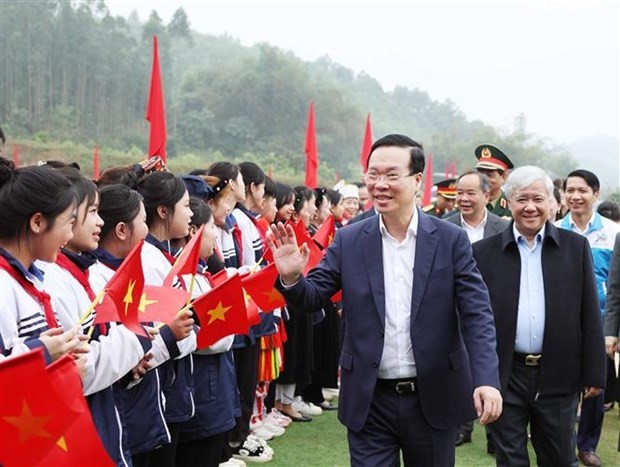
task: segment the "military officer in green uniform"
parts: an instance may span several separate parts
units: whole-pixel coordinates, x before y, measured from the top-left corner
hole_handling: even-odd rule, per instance
[[[423,212],[429,215],[440,218],[445,216],[447,214],[453,212],[455,200],[457,192],[456,178],[449,178],[433,184],[437,189],[436,195],[437,195],[436,201],[422,208]]]
[[[512,162],[498,147],[488,144],[479,145],[475,150],[475,155],[478,161],[475,167],[478,172],[482,173],[488,177],[490,182],[490,200],[487,207],[492,213],[507,219],[511,219],[511,213],[509,209],[507,200],[502,188],[507,178],[509,169],[514,167]]]

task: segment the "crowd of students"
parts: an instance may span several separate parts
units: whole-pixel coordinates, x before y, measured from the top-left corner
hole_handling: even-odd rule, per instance
[[[298,313],[285,307],[260,314],[260,323],[251,327],[247,335],[231,335],[204,349],[196,350],[197,325],[190,309],[178,314],[171,323],[143,323],[149,337],[139,336],[120,323],[94,324],[95,314],[83,315],[133,248],[144,239],[141,256],[145,285],[162,285],[184,245],[203,227],[197,276],[176,277],[173,286],[190,290],[194,298],[213,288],[212,276],[224,269],[244,273],[266,264],[266,233],[273,222],[301,223],[313,235],[331,215],[337,223],[346,222],[342,194],[335,190],[291,186],[271,180],[256,163],[217,162],[186,175],[174,175],[158,157],[139,164],[107,168],[95,182],[80,172],[78,165],[52,161],[17,169],[9,160],[0,157],[0,309],[0,347],[5,358],[41,347],[49,363],[70,352],[75,358],[96,429],[111,459],[120,466],[229,465],[271,461],[273,452],[266,441],[283,434],[290,423],[311,421],[313,416],[334,408],[329,401],[338,387],[339,325],[339,304],[328,301],[313,314]]]

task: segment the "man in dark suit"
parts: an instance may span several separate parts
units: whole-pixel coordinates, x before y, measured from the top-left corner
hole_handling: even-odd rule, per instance
[[[487,176],[477,171],[471,171],[463,174],[456,180],[456,201],[459,211],[444,219],[465,229],[471,243],[481,240],[502,231],[509,225],[508,221],[494,214],[486,208],[490,198],[490,183]],[[455,445],[459,446],[465,443],[471,442],[471,435],[473,431],[473,420],[457,427]],[[487,431],[487,450],[488,454],[494,454],[494,447]]]
[[[490,183],[487,176],[479,172],[471,171],[463,174],[457,179],[456,201],[459,211],[446,219],[448,221],[464,228],[471,243],[493,235],[502,231],[508,226],[509,222],[487,210],[486,206],[489,202],[490,190]]]
[[[490,292],[496,327],[500,377],[504,399],[504,411],[498,421],[489,427],[495,447],[497,466],[529,465],[527,447],[528,437],[527,426],[529,422],[532,441],[539,466],[577,466],[575,425],[580,392],[585,399],[600,394],[606,380],[606,360],[597,289],[593,273],[591,252],[587,239],[570,231],[556,228],[548,219],[553,186],[548,176],[538,167],[526,166],[515,170],[508,178],[505,190],[514,222],[501,233],[472,244],[476,261]]]
[[[341,378],[339,418],[347,427],[352,465],[398,466],[400,450],[406,465],[454,466],[454,439],[456,425],[479,416],[482,424],[493,422],[501,412],[493,322],[487,290],[477,270],[465,232],[447,222],[422,214],[415,205],[424,167],[423,147],[404,135],[388,135],[375,142],[371,151],[365,180],[378,215],[338,231],[323,260],[306,278],[301,273],[310,253],[306,247],[297,249],[293,230],[280,225],[272,229],[269,241],[280,276],[277,286],[294,308],[312,311],[341,288],[343,293],[344,325],[343,347],[340,360]]]

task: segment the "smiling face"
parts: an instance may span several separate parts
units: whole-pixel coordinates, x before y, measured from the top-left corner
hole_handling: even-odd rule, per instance
[[[384,146],[376,149],[370,156],[368,168],[368,174],[376,174],[380,178],[375,181],[365,180],[376,210],[381,214],[391,216],[410,216],[414,209],[416,196],[421,184],[422,177],[421,173],[410,175],[410,149],[396,146]],[[388,183],[389,178],[395,180]]]
[[[47,262],[55,262],[61,247],[64,247],[73,237],[73,227],[76,220],[76,206],[72,205],[60,214],[52,221],[47,220],[39,214],[33,215],[30,222],[30,229],[35,233],[29,237],[29,247],[32,253],[32,258]]]
[[[98,213],[99,201],[99,195],[97,192],[95,200],[90,206],[87,198],[80,204],[77,210],[77,217],[73,227],[73,238],[68,242],[67,247],[70,251],[77,253],[96,250],[99,244],[101,229],[104,224],[104,222]]]
[[[456,201],[462,214],[465,219],[473,217],[477,217],[483,215],[489,200],[489,192],[483,192],[479,177],[474,174],[469,174],[464,176],[458,181]]]
[[[522,235],[529,239],[533,239],[542,228],[549,216],[550,206],[549,196],[545,184],[541,181],[536,181],[527,187],[515,190],[508,199],[509,207],[517,229]]]
[[[291,218],[295,211],[294,203],[295,199],[293,193],[291,195],[285,204],[284,204],[277,210],[276,221],[286,222]]]
[[[566,182],[565,199],[567,205],[570,212],[576,216],[590,217],[593,213],[593,208],[594,204],[598,198],[599,194],[598,192],[595,193],[582,177],[575,176],[573,177],[569,177]]]
[[[226,218],[230,213],[235,205],[236,199],[233,192],[231,191],[223,194],[214,199],[211,199],[207,202],[212,211],[212,214],[214,219],[215,225],[222,227],[225,225]]]

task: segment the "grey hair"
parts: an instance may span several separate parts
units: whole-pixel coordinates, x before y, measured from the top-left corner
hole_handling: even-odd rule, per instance
[[[541,168],[534,166],[522,166],[511,172],[503,187],[507,198],[510,198],[515,191],[519,189],[523,189],[538,181],[543,182],[549,197],[553,197],[553,184],[551,179]]]
[[[489,179],[485,174],[475,171],[469,171],[460,175],[457,180],[457,185],[463,177],[470,175],[474,175],[478,177],[479,181],[480,188],[483,193],[490,192],[490,183]]]

